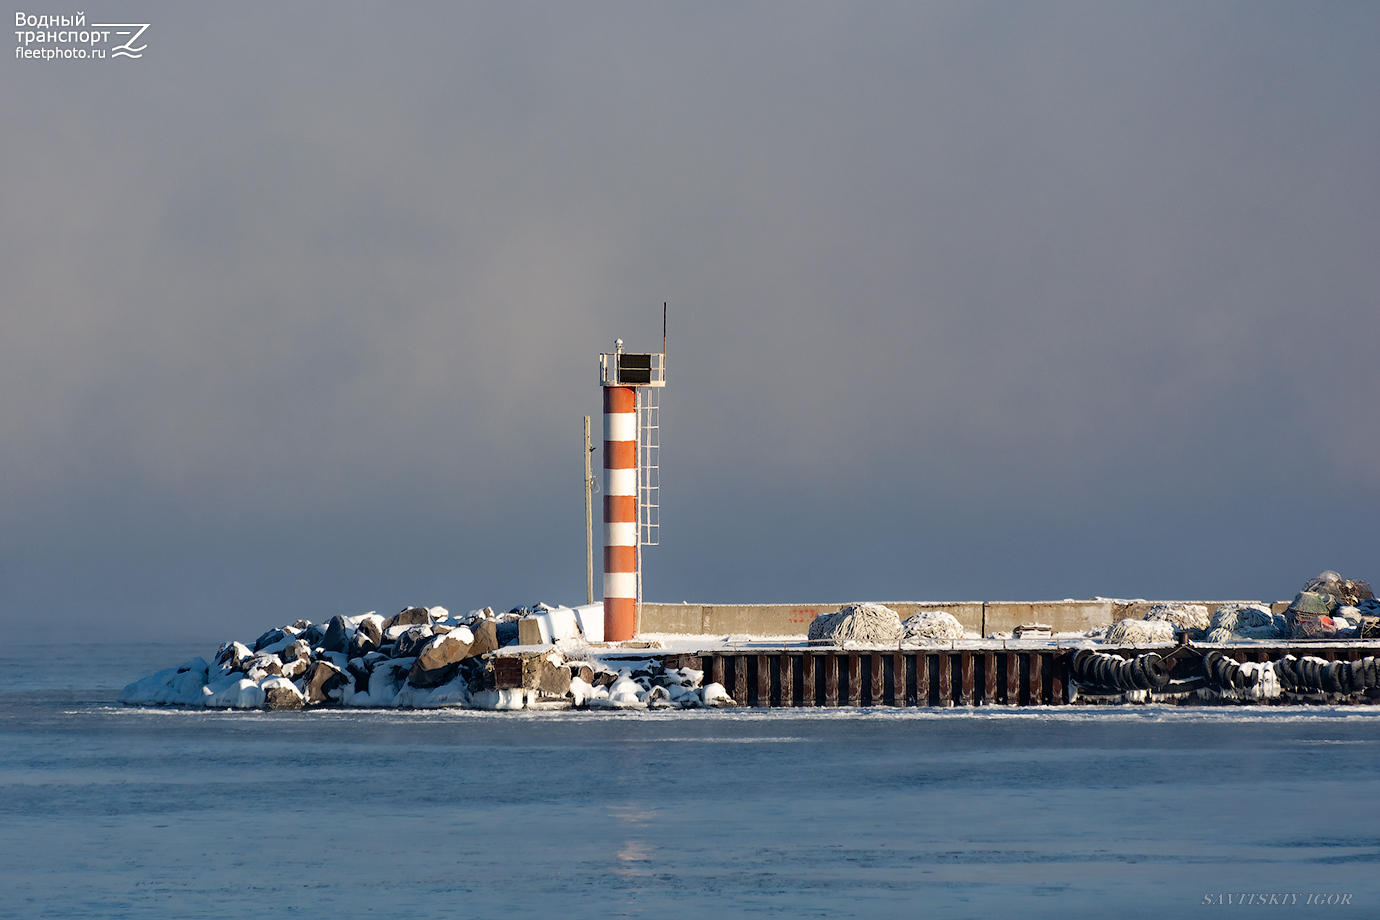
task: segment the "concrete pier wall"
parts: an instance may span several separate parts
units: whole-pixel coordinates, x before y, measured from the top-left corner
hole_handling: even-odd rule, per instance
[[[1072,600],[1033,602],[883,602],[905,619],[923,610],[943,610],[955,616],[966,630],[986,636],[996,633],[1008,634],[1019,624],[1040,623],[1050,625],[1054,632],[1081,632],[1106,625],[1123,618],[1142,618],[1152,602],[1126,602],[1098,599],[1084,601]],[[642,603],[638,632],[646,633],[790,636],[807,634],[810,622],[818,616],[839,610],[845,604],[682,604]],[[1222,604],[1242,601],[1187,601],[1207,606],[1209,614]],[[1271,605],[1281,611],[1289,602]]]

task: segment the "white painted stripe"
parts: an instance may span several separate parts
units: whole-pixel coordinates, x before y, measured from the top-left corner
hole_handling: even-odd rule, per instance
[[[604,418],[604,441],[635,441],[637,437],[637,421],[635,413],[605,413]]]
[[[634,522],[607,522],[604,526],[604,546],[636,546],[638,542],[638,525]]]
[[[604,573],[603,598],[636,598],[636,573]]]
[[[637,469],[625,469],[609,470],[604,470],[605,478],[605,494],[612,496],[637,496]]]

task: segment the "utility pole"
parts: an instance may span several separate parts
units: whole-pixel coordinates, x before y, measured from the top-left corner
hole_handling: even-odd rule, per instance
[[[594,449],[591,444],[590,427],[590,416],[584,416],[584,465],[587,566],[587,604],[593,604],[593,548],[592,515],[592,490],[594,483],[591,466],[591,456]]]

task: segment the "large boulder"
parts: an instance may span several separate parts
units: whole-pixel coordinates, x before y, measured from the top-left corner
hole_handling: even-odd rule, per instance
[[[357,657],[349,660],[347,670],[354,680],[354,692],[359,693],[368,693],[370,675],[371,671],[368,662],[363,658]]]
[[[225,644],[218,650],[214,663],[224,674],[243,670],[245,662],[253,656],[251,650],[241,642],[233,641]]]
[[[423,646],[418,656],[418,663],[427,668],[433,668],[459,661],[471,656],[470,650],[475,638],[468,628],[460,627],[445,634],[433,638]]]
[[[319,647],[324,639],[327,627],[319,624],[308,626],[297,637],[307,643],[309,647]]]
[[[343,616],[336,615],[328,622],[325,634],[320,647],[329,652],[345,653],[348,648],[351,635],[353,631]]]
[[[397,695],[403,684],[407,679],[410,669],[415,663],[415,659],[394,659],[375,662],[370,674],[368,693],[371,705],[382,706],[393,705]]]
[[[448,683],[456,677],[460,670],[461,665],[458,661],[435,668],[422,668],[419,658],[410,670],[407,679],[407,686],[422,688],[429,688]]]
[[[313,656],[312,648],[305,639],[298,639],[291,643],[279,654],[280,660],[286,663],[299,659],[310,661]]]
[[[384,629],[400,625],[417,625],[430,626],[433,621],[429,609],[424,607],[409,607],[395,615],[386,622]]]
[[[472,629],[473,639],[466,657],[474,657],[496,651],[500,646],[496,621],[487,619],[482,621]]]
[[[380,645],[381,633],[376,637],[370,635],[368,630],[359,627],[350,639],[346,652],[349,658],[362,658],[369,653],[376,651]],[[378,633],[377,626],[373,632]]]
[[[255,642],[252,647],[253,651],[258,652],[262,650],[267,646],[277,643],[290,635],[283,628],[276,628],[268,631],[261,635]]]
[[[282,663],[276,655],[266,654],[259,654],[245,662],[244,669],[248,678],[255,681],[262,681],[266,678],[280,676],[282,672]]]
[[[460,627],[443,635],[435,636],[420,649],[417,659],[408,677],[408,683],[415,687],[432,687],[445,683],[455,676],[460,662],[469,656],[474,637],[468,628]]]
[[[353,688],[353,678],[330,662],[318,659],[310,668],[305,676],[306,691],[305,696],[308,705],[325,705],[332,702],[339,702],[343,695],[341,691],[348,687]]]
[[[284,663],[281,667],[280,675],[291,680],[295,680],[303,676],[309,669],[313,660],[309,657],[300,657]]]
[[[434,637],[434,633],[430,626],[414,626],[409,628],[398,637],[395,644],[395,657],[414,657],[420,655],[421,651]]]
[[[306,703],[302,694],[290,680],[280,677],[267,679],[261,686],[264,693],[264,704],[270,711],[302,709]]]
[[[265,697],[264,692],[260,685],[237,673],[229,673],[212,680],[203,690],[203,705],[209,708],[257,709],[263,707]]]
[[[472,704],[472,699],[466,681],[459,675],[451,680],[433,688],[417,688],[409,685],[402,688],[395,698],[394,705],[401,707],[418,708],[439,708],[447,706],[462,706]]]
[[[535,676],[534,688],[544,694],[558,697],[565,696],[570,689],[572,681],[571,670],[567,667],[555,664],[544,658],[538,659],[541,663]]]

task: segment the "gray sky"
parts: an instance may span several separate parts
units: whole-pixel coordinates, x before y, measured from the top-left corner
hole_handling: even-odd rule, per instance
[[[281,622],[424,603],[459,608],[584,600],[580,416],[600,413],[595,357],[621,335],[637,351],[659,345],[661,302],[670,301],[669,385],[663,396],[663,543],[645,555],[648,599],[706,601],[1029,599],[1096,596],[1285,598],[1323,567],[1379,581],[1380,342],[1380,7],[1373,3],[733,4],[107,4],[87,20],[151,22],[141,60],[4,62],[0,104],[0,617],[17,623],[57,613],[86,628],[247,635]]]

